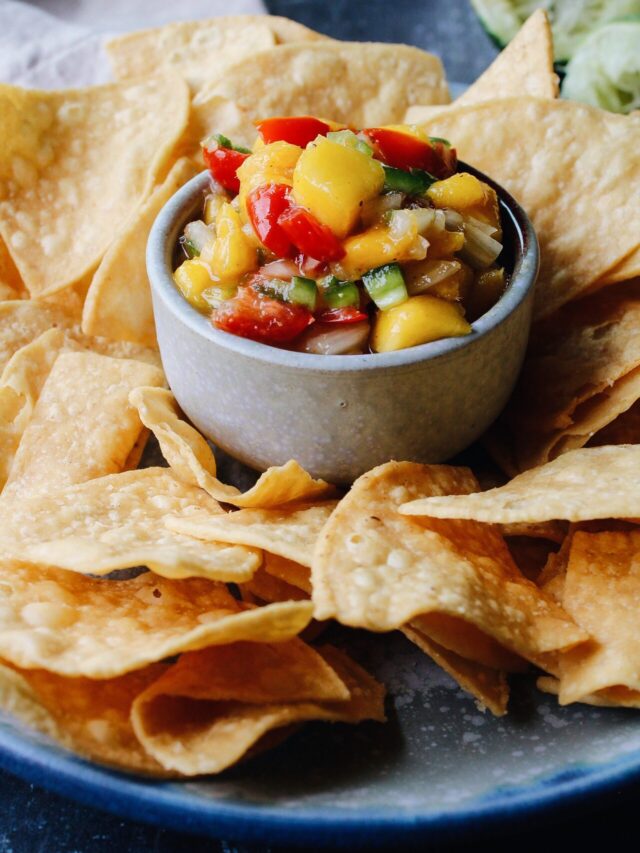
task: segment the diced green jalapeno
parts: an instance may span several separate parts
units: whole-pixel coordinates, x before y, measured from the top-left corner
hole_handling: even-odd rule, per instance
[[[369,156],[373,156],[373,148],[360,138],[351,130],[345,129],[339,131],[335,131],[327,133],[327,139],[344,146],[353,148]]]
[[[382,164],[385,174],[385,180],[383,191],[399,191],[411,195],[423,195],[429,186],[437,180],[436,178],[425,171],[415,169],[409,172]]]
[[[385,310],[400,304],[408,299],[408,293],[400,267],[395,263],[382,266],[365,273],[362,278],[366,290],[373,301],[380,310]]]

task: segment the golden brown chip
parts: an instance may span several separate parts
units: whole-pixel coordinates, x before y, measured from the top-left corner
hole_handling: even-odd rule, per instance
[[[176,162],[164,181],[132,216],[108,249],[92,280],[84,306],[82,326],[85,335],[99,335],[133,342],[149,347],[157,347],[150,290],[145,261],[147,239],[152,225],[160,210],[173,194],[198,172],[197,166],[183,158]]]
[[[470,693],[496,716],[501,716],[506,713],[509,695],[509,688],[504,672],[486,667],[466,659],[435,643],[427,634],[408,625],[401,629],[404,635],[430,657],[456,681],[462,689]]]
[[[597,432],[588,442],[587,446],[596,446],[640,443],[640,400],[627,409],[605,427]]]
[[[291,677],[291,661],[281,658],[283,648],[256,644],[249,654],[229,646],[223,649],[208,649],[192,655],[184,655],[175,666],[140,696],[134,703],[132,717],[135,732],[147,751],[166,769],[190,776],[208,773],[217,773],[239,760],[269,732],[309,720],[323,720],[356,723],[365,719],[384,720],[383,702],[384,688],[345,655],[328,648],[321,650],[322,658],[307,647],[296,678]],[[314,697],[326,683],[334,690],[336,676],[346,687],[350,698],[328,699]],[[303,672],[311,683],[309,690],[300,676]],[[230,662],[220,663],[219,659],[230,654],[233,658]],[[201,672],[206,672],[210,678],[202,679]]]
[[[441,61],[435,56],[408,45],[319,41],[311,44],[289,44],[262,51],[227,69],[224,75],[203,87],[193,102],[194,111],[205,109],[210,98],[221,96],[233,102],[256,119],[274,115],[312,114],[360,127],[373,126],[401,121],[408,106],[413,103],[448,103],[449,96]]]
[[[599,691],[598,693],[584,696],[580,699],[580,703],[588,704],[598,707],[617,707],[640,708],[640,692],[620,687],[616,687]],[[558,696],[560,691],[560,683],[559,679],[551,676],[542,676],[536,680],[537,687],[543,692],[553,695]]]
[[[299,634],[311,620],[311,605],[307,602],[286,602],[249,610],[233,599],[224,585],[198,578],[168,581],[149,572],[129,580],[97,579],[70,572],[4,561],[0,569],[1,608],[0,653],[2,658],[21,668],[42,669],[65,676],[109,679],[184,651],[240,641],[261,642],[282,642]]]
[[[77,572],[104,575],[114,570],[145,565],[158,574],[172,578],[198,576],[229,582],[242,582],[249,579],[262,560],[260,553],[254,549],[219,543],[206,543],[167,529],[164,523],[165,517],[186,518],[199,514],[220,512],[219,505],[201,490],[180,482],[165,468],[148,468],[114,474],[17,501],[4,501],[0,515],[0,560],[20,560],[35,566],[49,565]]]
[[[400,506],[400,513],[407,516],[455,519],[473,519],[477,521],[498,523],[535,522],[557,519],[573,521],[607,518],[640,518],[640,445],[621,445],[591,448],[572,451],[543,466],[526,471],[501,487],[471,494],[450,494],[446,496],[430,496],[408,502]]]
[[[25,287],[3,239],[0,236],[0,301],[21,299],[28,295]]]
[[[333,491],[333,487],[321,479],[315,480],[293,459],[281,466],[272,467],[262,474],[254,486],[243,494],[233,486],[223,484],[216,477],[216,465],[214,456],[205,439],[191,426],[180,418],[177,404],[170,391],[153,387],[135,389],[130,398],[132,405],[138,409],[142,422],[153,431],[160,444],[163,455],[178,477],[189,484],[196,485],[208,492],[216,500],[242,507],[270,508],[296,501],[311,500]]]
[[[0,303],[0,374],[15,352],[32,341],[44,332],[56,327],[66,328],[72,325],[72,320],[64,310],[41,302],[25,300],[17,300]]]
[[[308,600],[310,596],[298,587],[288,583],[268,572],[262,565],[255,573],[252,578],[239,586],[242,595],[244,600],[250,600],[247,596],[256,598],[262,602],[272,602]]]
[[[468,469],[389,462],[360,477],[338,506],[320,534],[313,559],[312,578],[315,615],[318,619],[335,618],[348,625],[382,631],[398,628],[422,614],[438,612],[469,622],[508,650],[535,662],[556,649],[568,648],[586,639],[586,632],[576,626],[564,612],[519,573],[497,528],[475,523],[406,518],[398,513],[398,506],[421,494],[468,493],[478,486]]]
[[[460,158],[491,176],[513,194],[532,219],[541,245],[541,270],[536,290],[535,317],[546,316],[592,287],[602,275],[639,247],[636,201],[640,188],[640,126],[626,117],[570,101],[523,97],[497,100],[444,111],[427,124],[429,133],[454,140]],[[598,240],[593,240],[592,210],[600,210]]]
[[[210,516],[201,513],[179,517],[169,516],[166,520],[166,528],[179,534],[210,542],[245,544],[291,560],[305,566],[311,567],[313,550],[320,531],[336,505],[335,500],[316,504],[292,504],[276,509],[244,509],[229,513]]]
[[[144,81],[53,92],[27,90],[6,85],[0,86],[0,233],[31,295],[52,293],[80,280],[97,265],[117,231],[149,193],[157,178],[166,168],[170,152],[186,127],[189,105],[188,86],[176,75],[156,75]]]
[[[603,287],[612,284],[627,282],[637,284],[637,280],[640,275],[640,248],[632,252],[623,260],[618,263],[610,270],[603,274],[594,287],[598,286]]]
[[[264,558],[263,567],[265,571],[289,585],[293,586],[311,595],[311,583],[309,567],[277,555],[265,551]]]
[[[563,606],[592,636],[591,642],[560,656],[560,685],[559,700],[561,704],[569,704],[606,688],[621,688],[638,693],[640,689],[640,636],[637,629],[637,615],[640,604],[640,579],[637,568],[640,551],[640,531],[590,533],[576,532],[572,540],[563,593]]]
[[[518,385],[496,428],[509,440],[513,468],[519,471],[542,464],[566,451],[583,446],[591,437],[633,404],[640,396],[640,343],[637,331],[640,321],[640,297],[625,289],[607,289],[594,296],[566,306],[550,319],[535,326]]]
[[[139,385],[164,384],[164,375],[160,369],[139,361],[112,358],[87,352],[72,352],[59,355],[52,367],[19,444],[2,496],[3,501],[30,496],[36,493],[85,481],[121,471],[143,428],[137,410],[128,403],[129,393]]]
[[[106,47],[115,78],[120,80],[151,75],[163,71],[176,71],[186,78],[194,92],[204,83],[221,76],[227,67],[279,43],[294,41],[310,41],[322,39],[321,35],[296,22],[275,16],[240,15],[219,17],[206,20],[172,22],[162,27],[128,33],[108,41]]]

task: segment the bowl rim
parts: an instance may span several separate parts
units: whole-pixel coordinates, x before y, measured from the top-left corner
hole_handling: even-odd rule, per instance
[[[287,350],[238,336],[213,327],[206,317],[189,304],[178,290],[173,280],[172,265],[176,241],[203,193],[209,185],[209,172],[205,170],[194,177],[176,192],[164,205],[157,216],[150,232],[146,249],[146,266],[152,290],[176,319],[200,336],[221,348],[251,359],[276,366],[321,373],[345,373],[408,368],[423,362],[451,356],[460,350],[472,347],[498,327],[526,300],[536,283],[539,267],[539,244],[533,225],[524,210],[509,193],[492,179],[470,165],[459,160],[458,167],[490,185],[497,193],[502,213],[508,215],[515,233],[515,258],[509,286],[492,308],[472,323],[473,335],[447,338],[392,352],[354,355],[322,355]]]

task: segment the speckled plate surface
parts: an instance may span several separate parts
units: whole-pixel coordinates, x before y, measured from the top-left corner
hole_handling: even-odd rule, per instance
[[[453,836],[477,838],[480,831],[574,807],[584,808],[611,789],[640,780],[640,719],[636,712],[581,706],[560,708],[553,697],[537,692],[532,675],[514,678],[509,714],[500,720],[479,711],[474,702],[448,676],[399,633],[375,635],[335,627],[326,637],[347,650],[388,687],[387,724],[340,725],[310,724],[277,748],[216,778],[189,782],[160,782],[112,771],[90,763],[15,723],[9,716],[0,716],[0,767],[62,794],[125,816],[183,830],[241,841],[318,846],[347,847],[419,842]],[[256,476],[223,454],[217,453],[220,478],[246,489]],[[144,458],[145,464],[163,464],[156,445],[151,441]]]

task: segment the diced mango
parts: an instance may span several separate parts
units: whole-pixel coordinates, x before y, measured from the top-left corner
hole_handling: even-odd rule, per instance
[[[298,146],[282,141],[278,141],[261,147],[254,151],[237,170],[237,175],[240,181],[239,203],[242,217],[246,219],[246,211],[245,202],[247,197],[253,190],[262,185],[272,183],[277,183],[292,187],[294,169],[303,150]]]
[[[384,183],[384,170],[379,162],[361,151],[322,138],[303,152],[298,161],[293,176],[293,194],[297,203],[305,207],[319,220],[330,228],[337,237],[344,238],[356,225],[362,205],[381,191]]]
[[[471,215],[491,225],[497,229],[496,239],[501,240],[501,228],[498,199],[495,190],[469,173],[462,172],[455,174],[444,180],[435,182],[427,191],[427,195],[435,206],[439,208],[450,207],[464,214]]]
[[[239,214],[229,203],[224,203],[218,212],[216,219],[216,236],[213,246],[211,261],[211,266],[213,274],[223,281],[235,281],[241,276],[256,269],[258,265],[258,257],[256,248],[254,244],[243,230]]]
[[[427,232],[426,237],[429,242],[429,245],[427,254],[430,259],[442,259],[451,258],[455,252],[459,251],[463,248],[465,240],[463,232],[459,232],[442,230],[438,232]]]
[[[397,306],[385,311],[377,312],[371,342],[372,349],[376,352],[385,352],[394,351],[449,337],[471,334],[472,328],[465,319],[461,306],[456,303],[428,295],[418,295]]]
[[[393,224],[379,224],[346,239],[343,244],[345,255],[339,262],[333,265],[332,271],[339,279],[352,280],[359,278],[365,271],[390,263],[423,259],[427,251],[427,242],[418,235],[417,223],[410,211],[398,211],[399,214],[408,214],[404,219],[406,227],[398,228]]]
[[[416,125],[398,124],[393,124],[391,125],[383,125],[382,128],[389,130],[393,130],[415,138],[425,142],[430,142],[429,136],[424,129]]]
[[[191,259],[183,262],[174,272],[174,280],[178,288],[189,303],[199,310],[204,311],[210,310],[210,305],[203,296],[203,292],[213,284],[209,267],[198,259]]]
[[[204,206],[203,217],[205,224],[209,225],[215,222],[219,210],[226,200],[224,196],[220,193],[211,193],[206,197]]]

